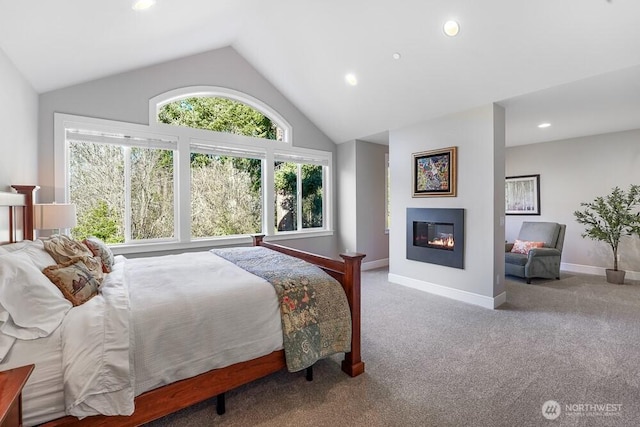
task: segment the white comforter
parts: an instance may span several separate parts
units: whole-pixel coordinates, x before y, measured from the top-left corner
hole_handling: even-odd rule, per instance
[[[265,281],[208,252],[200,252],[149,258],[132,259],[117,263],[101,287],[101,294],[69,312],[62,327],[66,411],[70,414],[80,417],[98,414],[115,415],[130,415],[133,411],[133,396],[151,389],[213,369],[252,359],[282,348],[282,333],[277,300],[273,287]]]

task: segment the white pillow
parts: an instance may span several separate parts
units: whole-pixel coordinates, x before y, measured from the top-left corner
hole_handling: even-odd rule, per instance
[[[15,243],[0,245],[0,256],[5,254],[22,252],[27,254],[36,267],[37,267],[41,270],[51,265],[55,265],[56,263],[52,256],[45,250],[43,241],[39,239],[34,241],[27,240]]]
[[[45,250],[43,240],[34,240],[36,241],[31,241],[23,247],[13,252],[16,253],[22,253],[26,254],[34,265],[41,271],[48,266],[55,265],[56,263],[53,257]]]
[[[27,246],[29,244],[34,242],[30,240],[25,240],[23,241],[13,243],[5,244],[4,244],[0,246],[0,254],[3,254],[20,250]]]
[[[19,339],[34,339],[47,336],[59,326],[68,310],[72,307],[71,303],[65,299],[60,291],[33,263],[28,254],[21,251],[0,255],[0,304],[9,314],[10,318],[0,326],[0,332]]]

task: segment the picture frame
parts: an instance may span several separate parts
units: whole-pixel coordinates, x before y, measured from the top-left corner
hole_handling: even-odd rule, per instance
[[[540,204],[540,174],[533,175],[523,175],[506,177],[505,182],[505,215],[541,215]]]
[[[456,197],[457,193],[457,147],[450,147],[441,149],[412,153],[412,172],[413,186],[412,197]]]

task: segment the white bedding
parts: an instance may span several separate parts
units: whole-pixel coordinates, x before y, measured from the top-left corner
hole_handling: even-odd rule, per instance
[[[7,355],[6,359],[0,365],[0,370],[6,370],[30,364],[36,364],[35,368],[25,386],[23,390],[23,421],[25,426],[30,426],[42,423],[65,415],[63,385],[61,336],[60,337],[60,327],[47,337],[34,340],[17,340]]]
[[[148,258],[131,259],[117,265],[102,286],[101,295],[70,311],[62,323],[63,362],[65,377],[65,402],[68,413],[81,417],[98,413],[127,415],[131,413],[133,395],[214,369],[262,356],[282,348],[282,330],[275,290],[269,283],[208,252],[199,252]],[[131,361],[128,346],[135,347]]]

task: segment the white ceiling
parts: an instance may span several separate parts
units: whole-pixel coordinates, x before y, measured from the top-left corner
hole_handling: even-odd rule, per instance
[[[85,0],[0,0],[0,47],[39,93],[183,56],[231,45],[332,139],[338,143],[358,138],[384,142],[388,130],[497,101],[507,108],[507,136],[508,146],[640,127],[640,0],[321,0],[158,0],[155,8],[142,13],[132,11],[130,0],[89,1]],[[462,25],[459,36],[451,39],[442,33],[442,23],[453,17]],[[344,82],[346,72],[356,72],[360,83],[353,88]],[[535,126],[542,120],[553,124],[543,131]],[[399,61],[391,58],[396,51],[403,55]]]

